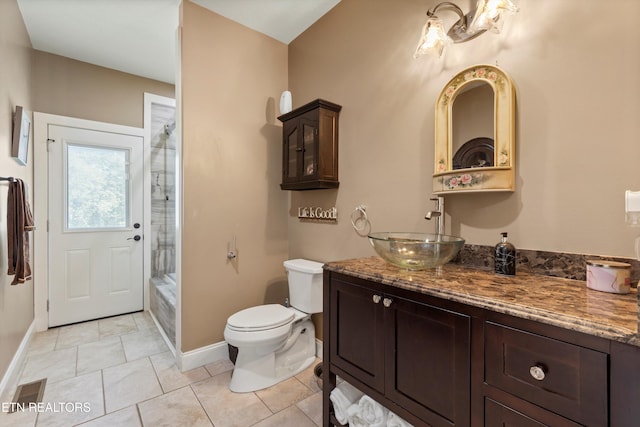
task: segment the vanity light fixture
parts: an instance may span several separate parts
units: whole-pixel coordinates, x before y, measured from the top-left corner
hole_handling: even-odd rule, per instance
[[[503,24],[505,13],[515,14],[519,8],[510,0],[477,0],[476,9],[466,14],[455,4],[451,2],[442,2],[427,11],[427,20],[422,30],[418,45],[414,54],[414,59],[427,53],[440,58],[447,44],[456,43],[461,43],[471,40],[490,29],[499,34]],[[435,13],[442,10],[449,10],[455,12],[460,18],[446,33],[443,22]]]

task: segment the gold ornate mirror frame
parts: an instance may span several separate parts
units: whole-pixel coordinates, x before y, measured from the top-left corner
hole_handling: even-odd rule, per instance
[[[462,71],[452,78],[444,87],[438,98],[435,113],[435,162],[433,178],[433,190],[435,194],[479,192],[515,191],[515,91],[511,80],[505,72],[495,66],[487,65],[476,65]],[[453,169],[452,137],[453,133],[453,105],[456,97],[470,86],[479,83],[488,83],[494,92],[494,134],[493,167],[473,167],[461,169]]]

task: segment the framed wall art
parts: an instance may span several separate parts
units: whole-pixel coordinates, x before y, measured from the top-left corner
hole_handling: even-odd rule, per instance
[[[29,139],[30,133],[31,120],[29,114],[20,106],[16,106],[16,111],[14,117],[13,126],[12,157],[14,157],[18,163],[25,165],[27,164]]]

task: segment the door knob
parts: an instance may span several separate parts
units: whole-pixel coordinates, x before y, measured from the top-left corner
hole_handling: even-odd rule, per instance
[[[131,237],[126,240],[133,240],[137,241],[141,240],[142,237],[140,235],[136,235],[133,237]]]
[[[378,303],[380,302],[381,298],[381,296],[379,295],[373,295],[373,302],[377,304]]]
[[[390,307],[393,301],[392,299],[388,298],[384,298],[383,303],[384,306],[388,308],[389,307]]]

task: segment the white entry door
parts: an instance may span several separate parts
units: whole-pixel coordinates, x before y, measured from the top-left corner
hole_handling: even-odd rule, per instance
[[[56,326],[141,310],[143,309],[143,244],[142,240],[143,200],[143,137],[56,125],[48,125],[48,149],[49,221],[48,245],[49,261],[49,326]]]

